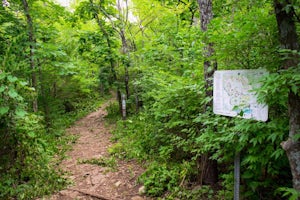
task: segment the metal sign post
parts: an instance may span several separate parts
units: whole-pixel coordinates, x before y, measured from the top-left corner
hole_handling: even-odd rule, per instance
[[[234,161],[234,200],[239,200],[240,198],[240,153],[238,153],[240,152],[236,153]]]

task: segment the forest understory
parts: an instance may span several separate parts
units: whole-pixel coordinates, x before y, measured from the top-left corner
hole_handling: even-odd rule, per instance
[[[3,0],[0,4],[0,200],[59,199],[121,199],[132,200],[147,199],[170,200],[231,200],[238,194],[242,200],[300,200],[300,64],[300,0],[69,0],[65,7],[54,0]],[[234,166],[236,155],[240,155],[240,194],[234,192]]]

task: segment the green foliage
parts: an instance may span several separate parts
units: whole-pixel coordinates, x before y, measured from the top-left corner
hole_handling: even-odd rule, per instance
[[[23,7],[20,1],[10,1],[10,7],[0,6],[0,39],[1,43],[0,52],[0,164],[0,199],[33,199],[59,190],[69,182],[62,177],[62,173],[56,169],[63,156],[64,152],[69,149],[68,145],[77,138],[71,137],[64,137],[64,131],[76,120],[99,107],[102,100],[99,96],[99,66],[107,61],[100,59],[96,63],[91,62],[95,55],[82,55],[78,50],[80,46],[79,40],[87,35],[81,35],[81,31],[94,30],[91,23],[83,25],[80,20],[75,23],[73,16],[62,7],[55,4],[51,1],[28,1],[29,9],[33,24],[34,42],[28,42],[28,36],[27,23]],[[38,104],[38,112],[33,112],[32,105],[36,100]],[[30,61],[34,61],[34,68],[30,65]],[[32,84],[34,75],[36,84]],[[35,50],[30,53],[30,48]]]
[[[277,119],[275,119],[268,123],[260,123],[243,120],[237,123],[233,128],[234,133],[238,134],[237,140],[238,144],[231,144],[237,146],[237,148],[241,148],[242,155],[244,155],[242,159],[242,178],[248,183],[244,187],[246,192],[243,194],[247,197],[255,198],[264,192],[264,188],[268,188],[272,191],[275,191],[277,187],[281,184],[291,184],[283,180],[290,180],[290,174],[288,168],[288,161],[282,148],[281,150],[280,142],[283,141],[288,132],[288,120]],[[283,183],[277,182],[279,185],[275,185],[274,182],[279,176]],[[272,195],[273,192],[267,195]]]
[[[112,102],[106,107],[107,115],[105,117],[108,121],[114,123],[118,120],[119,120],[121,116],[120,115],[120,111],[118,102]]]
[[[20,80],[16,77],[4,71],[0,71],[0,84],[1,82],[0,93],[2,98],[0,100],[0,117],[3,121],[7,118],[12,118],[13,116],[18,117],[22,117],[26,115],[25,107],[24,102],[24,98],[20,95],[18,91],[23,90],[23,91],[32,92],[32,88],[28,87],[26,82]]]
[[[297,67],[292,67],[286,70],[280,70],[276,72],[272,73],[268,76],[264,78],[262,87],[257,90],[260,100],[266,102],[270,105],[278,104],[282,106],[283,107],[287,105],[286,103],[288,98],[288,94],[291,90],[294,94],[299,94],[300,76],[299,74],[300,66],[295,66]]]
[[[155,141],[152,139],[156,132],[152,133],[154,126],[152,123],[147,123],[147,121],[150,122],[146,115],[141,115],[138,117],[134,117],[128,120],[124,123],[123,121],[119,121],[117,128],[114,132],[113,139],[119,142],[110,148],[110,153],[118,157],[125,158],[135,158],[139,160],[143,160],[144,159],[149,158],[148,151],[151,156],[155,149],[152,149],[153,146],[151,140],[155,145]]]
[[[299,69],[296,65],[293,69],[278,71],[281,57],[277,54],[278,44],[275,15],[269,14],[273,11],[272,4],[267,1],[218,1],[214,2],[215,15],[206,34],[201,33],[198,27],[191,27],[182,21],[184,16],[190,16],[186,9],[193,4],[180,5],[188,1],[183,1],[177,4],[172,1],[140,3],[136,2],[136,14],[140,17],[143,30],[138,32],[134,39],[138,49],[134,52],[134,64],[130,71],[132,75],[132,89],[144,105],[139,114],[119,123],[114,133],[114,139],[119,142],[110,149],[112,154],[127,158],[135,158],[141,160],[155,160],[141,180],[145,185],[149,195],[165,195],[165,198],[188,197],[187,199],[196,198],[196,192],[192,189],[194,195],[189,196],[184,191],[189,188],[185,184],[181,184],[182,177],[171,173],[182,168],[171,167],[168,163],[178,166],[185,162],[190,166],[184,182],[191,184],[197,184],[198,179],[201,175],[201,167],[197,166],[202,157],[209,152],[212,158],[218,162],[220,171],[221,189],[212,194],[204,189],[199,191],[198,195],[204,198],[233,199],[233,160],[236,152],[241,152],[242,197],[248,199],[276,199],[276,189],[283,186],[291,186],[291,176],[288,161],[280,144],[288,135],[287,95],[290,90],[297,94],[299,90]],[[210,59],[217,60],[219,69],[255,69],[263,67],[269,70],[270,74],[261,80],[262,86],[257,91],[260,101],[269,104],[269,120],[265,123],[237,118],[234,119],[213,114],[210,104],[211,98],[206,96],[203,80],[203,46],[201,42],[204,38],[213,44],[215,55]],[[287,56],[295,56],[298,52],[279,52]],[[131,104],[135,99],[129,99]],[[160,181],[161,186],[155,184]]]
[[[220,198],[215,196],[214,191],[210,186],[202,185],[204,186],[197,186],[193,188],[186,189],[178,188],[173,188],[174,192],[162,199],[170,200],[181,199],[186,199],[193,200],[202,199],[204,200],[223,199],[225,198]]]
[[[101,102],[90,99],[84,99],[82,103],[78,102],[78,108],[72,113],[57,113],[54,118],[52,126],[48,129],[45,129],[42,117],[32,114],[26,114],[25,116],[19,117],[16,115],[13,126],[8,130],[10,135],[4,134],[1,135],[1,147],[3,147],[1,157],[1,165],[0,169],[1,177],[0,194],[0,199],[5,199],[13,197],[20,199],[32,199],[39,196],[50,194],[65,187],[69,182],[62,177],[62,173],[56,170],[56,167],[60,162],[63,157],[65,152],[70,148],[69,145],[73,143],[76,138],[64,136],[64,130],[76,120],[99,107]],[[52,158],[56,153],[62,157]],[[50,132],[46,134],[46,130]]]
[[[297,200],[300,196],[300,192],[295,190],[296,189],[290,188],[282,187],[277,189],[277,193],[282,193],[282,197],[290,197],[287,199],[292,200]]]
[[[140,177],[140,181],[142,181],[146,189],[146,193],[151,196],[156,197],[160,196],[166,192],[167,191],[172,191],[174,187],[178,185],[181,178],[180,175],[186,175],[182,173],[182,168],[181,170],[180,166],[174,166],[170,167],[165,164],[157,163],[156,164],[155,162],[150,165],[145,173]]]
[[[214,43],[214,50],[215,48],[219,69],[256,69],[262,67],[271,70],[278,68],[279,57],[275,54],[278,44],[277,37],[275,16],[269,14],[273,9],[271,4],[267,3],[260,5],[248,7],[249,2],[239,1],[241,2],[231,5],[231,9],[235,9],[235,12],[225,15],[218,16],[213,19],[207,34],[210,41]]]
[[[51,157],[53,154],[54,144],[49,141],[45,134],[45,129],[41,124],[41,118],[33,114],[28,114],[24,117],[20,118],[16,118],[14,126],[10,128],[9,133],[11,135],[6,135],[6,138],[1,135],[2,141],[4,138],[4,143],[5,143],[3,155],[1,156],[2,162],[0,173],[1,173],[0,196],[1,199],[7,199],[11,197],[14,197],[18,199],[31,199],[41,195],[48,194],[53,191],[61,189],[67,181],[60,177],[60,173],[54,170],[54,166],[50,164]]]
[[[128,120],[118,122],[113,138],[119,142],[109,149],[111,154],[121,158],[147,160],[151,163],[141,179],[149,195],[158,197],[164,195],[166,199],[232,199],[233,171],[233,159],[236,152],[241,152],[242,189],[243,199],[274,199],[278,193],[295,199],[298,194],[291,189],[291,176],[288,166],[288,162],[280,144],[288,136],[288,118],[287,101],[289,91],[299,95],[299,65],[285,70],[279,70],[280,63],[292,57],[299,58],[299,52],[283,50],[278,51],[278,42],[275,17],[271,2],[266,0],[214,1],[214,17],[206,33],[202,33],[197,25],[199,16],[197,2],[193,0],[175,1],[151,1],[143,0],[135,1],[132,9],[137,21],[132,23],[126,22],[122,13],[118,13],[114,1],[82,1],[73,13],[68,12],[63,8],[49,1],[29,1],[30,12],[33,22],[35,40],[32,45],[28,40],[27,24],[21,2],[12,1],[9,8],[0,6],[0,96],[0,180],[0,198],[32,199],[60,188],[66,183],[54,169],[49,160],[56,153],[63,153],[76,138],[63,138],[64,129],[69,126],[76,120],[99,105],[99,94],[103,96],[115,88],[125,93],[124,78],[128,69],[129,77],[129,94],[127,98]],[[204,41],[213,45],[215,53],[210,59],[217,60],[219,69],[247,69],[266,68],[271,73],[261,81],[262,85],[257,91],[260,101],[269,104],[269,120],[265,123],[214,115],[210,104],[211,98],[206,95],[203,79]],[[197,184],[202,173],[199,161],[208,153],[219,163],[221,189],[216,191],[208,187],[189,187]],[[119,104],[112,104],[107,107],[108,117],[111,121],[119,119]],[[299,0],[294,0],[284,8],[288,12],[299,14]],[[83,160],[90,164],[111,165],[113,161],[103,159]],[[121,45],[125,38],[128,45],[128,56],[121,51]],[[31,103],[38,101],[38,113],[32,113]],[[31,78],[35,75],[38,80],[35,87]],[[30,61],[34,61],[35,68],[30,68]],[[125,35],[120,40],[121,30]],[[33,55],[28,52],[34,47]],[[61,145],[61,150],[57,149],[57,145]]]

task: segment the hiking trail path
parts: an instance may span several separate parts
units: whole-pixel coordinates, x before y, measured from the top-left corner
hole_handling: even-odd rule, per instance
[[[73,199],[91,200],[150,200],[142,194],[144,189],[142,185],[137,183],[138,176],[144,171],[143,167],[134,161],[127,161],[116,159],[116,169],[114,170],[108,167],[105,167],[94,164],[84,164],[79,161],[95,159],[109,159],[110,157],[107,149],[113,145],[113,142],[109,139],[113,136],[111,134],[112,126],[105,123],[104,117],[107,115],[106,108],[113,100],[109,100],[103,104],[96,112],[93,112],[79,120],[67,130],[67,134],[75,135],[79,137],[73,145],[71,150],[67,152],[67,156],[60,165],[61,170],[68,172],[67,173],[66,177],[74,183],[67,188],[51,196],[49,200],[75,200]]]

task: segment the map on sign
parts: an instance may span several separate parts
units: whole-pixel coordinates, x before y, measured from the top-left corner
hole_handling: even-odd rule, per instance
[[[264,104],[258,104],[257,99],[255,93],[251,91],[261,86],[258,82],[258,79],[267,74],[266,70],[221,70],[215,72],[214,76],[213,99],[213,109],[214,113],[222,115],[235,117],[236,116],[240,116],[247,119],[251,119],[250,118],[261,121],[267,121],[268,117],[268,106]]]

